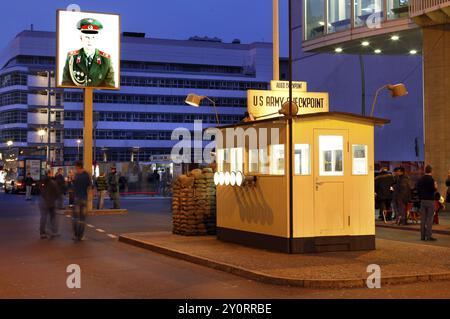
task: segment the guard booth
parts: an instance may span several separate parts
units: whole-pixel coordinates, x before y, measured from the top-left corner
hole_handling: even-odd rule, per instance
[[[216,159],[218,172],[216,176],[217,188],[217,235],[219,240],[288,253],[303,253],[333,251],[366,250],[375,250],[374,178],[374,126],[387,124],[389,120],[337,112],[320,112],[295,116],[293,120],[292,161],[292,184],[290,180],[288,141],[288,121],[284,116],[220,127],[222,144],[218,143]]]

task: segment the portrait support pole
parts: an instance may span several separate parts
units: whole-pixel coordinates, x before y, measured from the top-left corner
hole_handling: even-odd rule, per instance
[[[83,150],[83,162],[85,171],[92,177],[92,173],[93,156],[92,152],[93,146],[93,88],[84,88],[84,118],[83,141],[84,145]],[[92,211],[93,207],[93,192],[91,187],[88,192],[87,209],[88,212]]]

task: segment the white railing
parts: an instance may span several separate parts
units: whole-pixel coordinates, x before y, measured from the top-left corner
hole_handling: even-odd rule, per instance
[[[436,10],[442,7],[449,6],[450,6],[450,0],[409,0],[409,9],[410,15],[411,17],[423,14],[430,11]]]

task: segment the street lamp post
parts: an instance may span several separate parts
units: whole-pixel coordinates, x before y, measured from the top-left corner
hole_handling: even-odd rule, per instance
[[[220,124],[217,110],[215,101],[214,101],[210,98],[206,96],[203,96],[191,93],[190,95],[189,93],[185,101],[186,104],[196,107],[199,107],[202,100],[205,99],[210,100],[208,101],[212,102],[215,112],[216,120],[217,124]]]
[[[79,157],[80,153],[80,149],[81,139],[77,139],[76,144],[77,142],[77,158],[78,162],[80,159],[80,155]]]
[[[373,116],[374,110],[378,97],[379,93],[384,89],[389,89],[387,90],[391,91],[391,96],[394,98],[404,96],[408,94],[408,92],[404,84],[400,83],[394,85],[388,84],[381,87],[377,90],[374,99],[371,110],[371,112],[370,116]]]

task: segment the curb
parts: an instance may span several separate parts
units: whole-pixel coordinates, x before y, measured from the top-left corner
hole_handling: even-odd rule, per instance
[[[121,235],[118,240],[123,243],[128,244],[158,253],[196,264],[219,270],[249,279],[268,284],[299,287],[304,288],[361,288],[367,288],[366,278],[358,279],[314,280],[306,279],[296,279],[287,277],[273,276],[257,271],[248,269],[223,262],[219,262],[203,257],[196,256],[176,250],[129,237],[126,235]],[[381,278],[381,285],[395,285],[420,282],[437,281],[443,281],[450,280],[450,272],[448,273],[443,273],[416,275],[394,276]]]
[[[94,216],[113,215],[123,215],[128,214],[128,210],[126,209],[104,209],[100,210],[95,210],[88,212],[87,216]],[[72,210],[64,210],[64,213],[58,213],[64,215],[68,214],[72,214]]]
[[[411,227],[402,227],[379,224],[380,225],[376,225],[376,227],[399,230],[411,231],[420,232],[420,229],[415,228]],[[442,230],[433,230],[433,233],[437,234],[446,235],[450,235],[450,231]]]

